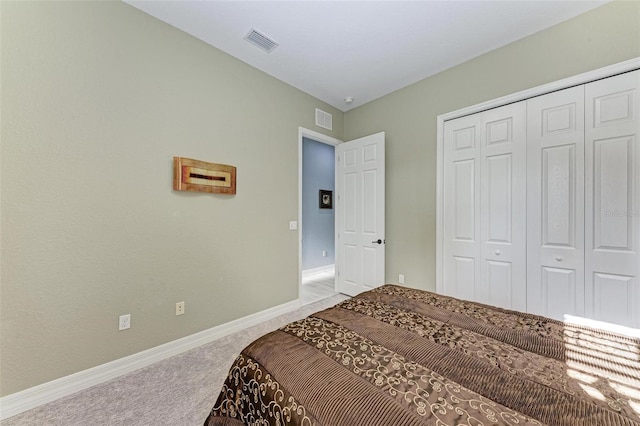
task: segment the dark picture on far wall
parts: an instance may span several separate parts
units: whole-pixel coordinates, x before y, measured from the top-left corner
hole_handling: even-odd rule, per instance
[[[319,208],[322,209],[332,209],[333,207],[333,192],[329,190],[319,190]]]

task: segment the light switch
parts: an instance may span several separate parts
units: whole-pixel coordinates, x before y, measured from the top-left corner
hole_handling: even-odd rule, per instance
[[[298,226],[297,221],[290,221],[289,224],[289,230],[297,230]]]

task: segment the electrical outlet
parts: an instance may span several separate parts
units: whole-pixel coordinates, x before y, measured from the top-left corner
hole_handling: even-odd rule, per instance
[[[322,251],[322,256],[325,257],[327,257],[327,251],[325,250]]]
[[[185,312],[185,302],[183,301],[176,303],[176,307],[175,312],[176,310],[176,315],[183,315]]]
[[[124,329],[129,329],[131,326],[131,314],[124,314],[126,315],[121,315],[119,318],[119,331],[126,330]]]
[[[404,284],[405,282],[405,278],[404,274],[399,274],[398,279],[399,284]]]

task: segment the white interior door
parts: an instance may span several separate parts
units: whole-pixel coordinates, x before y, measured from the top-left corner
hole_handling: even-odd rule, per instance
[[[585,185],[586,210],[585,215],[585,239],[586,243],[585,264],[585,310],[588,318],[640,328],[640,116],[640,71],[633,71],[585,85],[586,132]]]
[[[385,134],[383,132],[340,144],[336,148],[336,201],[337,205],[336,214],[336,287],[339,292],[353,296],[384,284],[385,280]]]
[[[571,88],[527,100],[528,127],[527,132],[527,183],[528,187],[527,222],[528,235],[527,244],[527,311],[561,320],[565,314],[584,316],[584,89],[584,85]]]

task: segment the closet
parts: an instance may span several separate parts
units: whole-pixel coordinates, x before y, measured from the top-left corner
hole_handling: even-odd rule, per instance
[[[456,297],[547,316],[562,320],[566,314],[640,328],[640,71],[635,70],[452,119],[443,121],[440,200],[442,235],[439,251],[440,266],[438,291]]]

